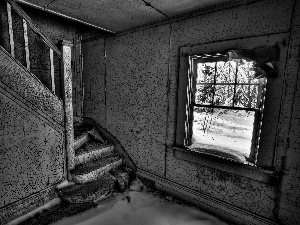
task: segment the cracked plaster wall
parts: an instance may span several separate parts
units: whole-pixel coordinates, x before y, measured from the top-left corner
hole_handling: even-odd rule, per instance
[[[290,98],[282,98],[282,104],[289,103],[288,111],[281,109],[278,129],[289,128],[287,124],[291,123],[291,133],[287,132],[283,136],[293,135],[293,146],[285,154],[285,149],[277,149],[280,156],[285,156],[294,163],[293,169],[283,176],[281,185],[276,186],[224,171],[207,166],[189,162],[176,158],[165,146],[173,146],[175,135],[179,55],[179,48],[183,46],[216,42],[226,40],[276,34],[290,31],[292,14],[295,1],[291,0],[265,0],[258,2],[210,13],[204,15],[150,28],[141,29],[121,35],[97,40],[84,44],[85,53],[93,62],[93,69],[85,68],[90,78],[86,80],[86,85],[91,85],[98,91],[94,94],[92,90],[84,106],[91,109],[87,114],[92,117],[119,139],[138,167],[186,186],[266,218],[282,222],[282,224],[295,224],[300,221],[299,216],[296,212],[300,208],[299,201],[299,188],[293,183],[293,179],[299,180],[298,172],[300,163],[299,152],[299,132],[300,124],[298,120],[299,87],[294,84],[297,79],[299,61],[299,44],[296,40],[300,39],[297,22],[299,15],[295,15],[296,21],[293,25],[293,55],[291,60],[287,62],[287,66],[293,75],[285,77],[285,89],[284,96],[290,94]],[[292,118],[292,122],[285,123],[284,118]],[[292,105],[294,105],[294,111],[293,118],[291,113]],[[297,201],[287,201],[296,196]],[[99,51],[90,48],[96,46]],[[92,70],[100,71],[94,74]],[[106,50],[106,57],[102,54]],[[99,105],[93,107],[94,102]],[[94,84],[95,79],[99,84]]]

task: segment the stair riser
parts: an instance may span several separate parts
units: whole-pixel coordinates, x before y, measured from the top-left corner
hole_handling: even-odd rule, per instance
[[[73,181],[76,183],[82,184],[93,181],[98,179],[102,176],[108,172],[112,169],[118,168],[117,167],[122,165],[122,159],[121,159],[117,161],[105,166],[101,168],[86,174],[78,175],[73,175]]]
[[[114,186],[113,185],[106,187],[106,189],[105,190],[101,189],[94,193],[89,195],[90,196],[80,196],[82,195],[74,196],[62,196],[61,194],[60,199],[61,197],[64,201],[75,204],[81,203],[85,203],[94,201],[95,199],[99,199],[101,197],[107,195],[112,189],[113,191]]]
[[[90,136],[87,134],[84,135],[79,138],[75,140],[74,144],[74,148],[75,150],[79,148],[83,145],[91,140]]]
[[[75,166],[92,161],[93,160],[98,159],[105,155],[108,155],[113,153],[114,148],[113,146],[109,146],[101,149],[95,150],[94,151],[82,154],[75,157]]]

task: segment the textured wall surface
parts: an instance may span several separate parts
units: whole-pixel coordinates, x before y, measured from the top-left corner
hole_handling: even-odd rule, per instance
[[[83,71],[84,95],[84,114],[85,116],[94,118],[98,123],[105,127],[106,121],[105,91],[105,79],[106,81],[105,72],[105,60],[104,41],[102,38],[100,41],[96,41],[84,43],[82,46],[83,56],[84,54],[83,63],[84,64]]]
[[[1,46],[0,53],[0,142],[0,178],[1,182],[0,189],[0,214],[5,220],[9,221],[30,211],[49,201],[54,195],[52,186],[64,179],[66,175],[65,170],[64,136],[63,123],[63,105],[59,98],[51,93],[36,77],[29,73],[22,67],[20,63],[16,63],[5,50]],[[1,225],[6,223],[0,220]]]
[[[273,211],[275,207],[276,187],[248,178],[200,164],[192,163],[174,158],[172,154],[168,154],[167,167],[167,179],[168,179],[191,188],[218,199],[267,218],[274,218]]]
[[[280,191],[281,195],[279,213],[279,218],[282,224],[300,224],[300,146],[300,1],[295,1],[291,32],[290,49],[287,62],[286,84],[282,101],[282,112],[281,110],[278,131],[278,135],[279,143],[276,150],[278,153],[276,157],[276,167],[283,165],[283,167]]]
[[[53,95],[51,91],[44,86],[37,78],[37,77],[29,73],[19,64],[15,63],[14,59],[7,53],[1,47],[0,52],[1,65],[0,70],[0,81],[15,92],[20,96],[30,103],[30,107],[39,112],[45,114],[56,122],[62,125],[64,121],[63,120],[63,105],[61,100],[57,96]]]
[[[144,30],[127,35],[107,40],[107,100],[107,128],[116,135],[129,153],[138,167],[147,169],[160,175],[164,174],[164,156],[166,132],[167,114],[167,82],[169,51],[169,47],[170,25]]]
[[[288,57],[286,71],[281,74],[285,83],[282,99],[282,104],[288,103],[280,112],[279,131],[286,130],[281,136],[276,137],[279,146],[276,165],[279,172],[283,156],[294,169],[287,175],[283,175],[282,185],[270,184],[254,180],[243,175],[238,175],[208,166],[189,162],[175,157],[170,152],[166,153],[166,146],[173,146],[176,128],[178,73],[180,47],[192,45],[217,42],[227,40],[260,36],[289,32],[295,0],[264,0],[258,2],[227,9],[150,28],[142,29],[114,37],[105,38],[97,41],[101,46],[97,49],[107,52],[105,61],[94,53],[95,58],[93,62],[101,70],[106,69],[100,73],[89,73],[95,79],[103,79],[98,76],[104,73],[106,86],[98,88],[106,88],[105,101],[101,107],[106,108],[106,120],[103,125],[114,135],[119,139],[138,167],[181,184],[190,188],[246,210],[262,217],[280,221],[284,224],[296,224],[299,207],[299,189],[292,180],[300,179],[296,173],[299,169],[299,109],[299,75],[297,79],[299,61],[299,22],[294,22],[292,27],[293,37],[290,48],[293,58]],[[289,131],[291,136],[290,149],[286,152],[287,145],[279,143],[288,143]],[[90,116],[97,120],[100,111],[96,110]],[[86,55],[94,50],[86,49]],[[280,193],[285,193],[279,202]],[[289,198],[294,198],[290,203]]]
[[[64,175],[64,162],[63,139],[63,131],[57,131],[29,110],[21,103],[11,96],[2,95],[3,89],[1,89],[0,96],[0,162],[0,178],[1,182],[0,191],[0,208],[44,189],[50,185],[60,181]]]

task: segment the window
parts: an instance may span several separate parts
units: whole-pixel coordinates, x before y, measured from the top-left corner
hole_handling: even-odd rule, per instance
[[[178,95],[175,140],[174,147],[198,152],[200,157],[210,155],[233,160],[241,163],[245,163],[272,170],[274,164],[278,121],[280,109],[280,102],[283,83],[283,72],[285,67],[284,61],[279,61],[280,56],[284,59],[286,50],[285,41],[288,35],[284,33],[267,36],[248,38],[190,46],[180,48],[180,58],[178,84]]]
[[[241,59],[229,60],[227,56],[220,53],[189,56],[189,63],[190,68],[189,77],[189,83],[188,87],[190,87],[187,108],[187,112],[185,145],[194,150],[204,153],[214,154],[235,160],[241,162],[253,162],[257,152],[259,144],[259,139],[263,110],[264,96],[266,84],[266,77],[260,78],[255,77],[255,62]]]

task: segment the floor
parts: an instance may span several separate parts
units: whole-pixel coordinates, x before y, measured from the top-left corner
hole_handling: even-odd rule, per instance
[[[139,180],[135,180],[130,187],[130,190],[123,193],[118,193],[113,197],[103,199],[97,203],[98,205],[85,211],[72,216],[63,218],[54,223],[50,223],[53,225],[96,225],[100,224],[107,225],[182,225],[225,225],[227,224],[216,218],[201,211],[197,208],[186,204],[170,196],[166,196],[157,191],[151,191],[144,186]]]

